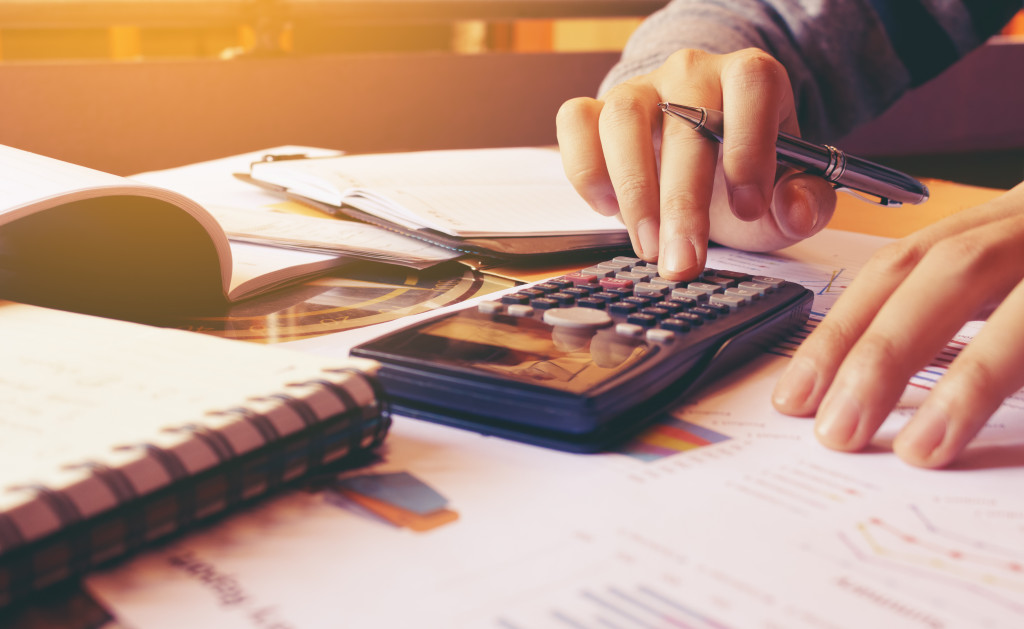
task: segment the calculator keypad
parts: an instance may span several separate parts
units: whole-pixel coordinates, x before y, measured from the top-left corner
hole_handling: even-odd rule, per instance
[[[578,326],[592,329],[613,326],[617,334],[631,338],[645,337],[648,341],[664,344],[701,326],[726,317],[758,299],[765,298],[784,283],[781,279],[721,269],[705,269],[698,278],[687,282],[667,280],[657,274],[657,267],[636,258],[622,256],[569,273],[504,296],[498,301],[483,301],[479,307],[482,313],[496,314],[504,310],[511,316],[532,316],[535,311],[543,313],[543,321],[554,326]]]

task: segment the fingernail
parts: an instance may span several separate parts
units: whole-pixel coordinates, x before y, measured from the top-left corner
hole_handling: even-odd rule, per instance
[[[949,417],[945,411],[938,409],[933,405],[926,404],[919,409],[912,419],[900,432],[896,438],[893,445],[902,458],[907,458],[912,462],[921,464],[929,462],[933,454],[944,442],[949,422]]]
[[[641,257],[649,261],[653,261],[658,258],[659,240],[659,225],[657,221],[649,219],[643,219],[637,225],[637,235],[640,247],[642,250]]]
[[[828,395],[818,413],[815,430],[819,440],[827,446],[832,448],[843,449],[848,446],[856,431],[861,419],[862,411],[859,400],[845,391],[841,390],[833,394]]]
[[[801,238],[809,236],[812,232],[817,221],[817,213],[811,202],[811,194],[806,186],[794,186],[789,197],[789,203],[782,213],[784,228],[788,235]]]
[[[674,276],[687,275],[695,275],[694,271],[698,264],[696,251],[693,245],[689,240],[680,238],[667,241],[664,253],[659,260],[659,270],[670,273]]]
[[[812,396],[816,388],[818,371],[811,361],[795,357],[790,363],[779,380],[774,391],[772,400],[774,406],[784,413],[795,415],[803,415],[812,413],[815,406]]]
[[[732,195],[732,206],[734,214],[743,221],[752,221],[758,218],[763,214],[767,204],[764,197],[758,189],[752,186],[744,185],[734,189]]]

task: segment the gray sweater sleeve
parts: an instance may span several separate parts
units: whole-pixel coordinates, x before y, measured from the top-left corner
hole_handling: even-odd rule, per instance
[[[788,69],[803,136],[820,141],[836,140],[855,126],[880,114],[907,90],[928,80],[996,33],[1024,3],[1020,0],[675,0],[647,19],[631,37],[618,64],[610,72],[601,86],[601,94],[628,78],[655,70],[674,51],[690,47],[720,54],[754,46],[768,52]]]

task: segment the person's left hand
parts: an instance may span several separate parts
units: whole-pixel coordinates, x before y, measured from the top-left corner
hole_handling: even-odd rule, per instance
[[[774,391],[773,402],[778,410],[791,415],[816,415],[815,432],[820,441],[830,448],[849,452],[864,449],[898,402],[910,378],[933,359],[965,322],[991,315],[979,334],[957,357],[892,444],[896,454],[911,464],[932,468],[948,465],[961,453],[1005,399],[1024,385],[1024,186],[1020,185],[989,203],[959,213],[891,244],[872,257],[812,334],[803,342]]]

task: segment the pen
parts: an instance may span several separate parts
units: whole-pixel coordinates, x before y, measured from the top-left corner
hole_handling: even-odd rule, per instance
[[[847,191],[861,199],[887,207],[897,207],[905,203],[918,204],[928,200],[929,192],[925,185],[906,174],[870,161],[850,155],[832,146],[814,144],[792,135],[779,131],[776,145],[777,161],[797,170],[820,176],[834,184],[836,190]],[[663,102],[658,105],[664,113],[687,121],[701,134],[720,143],[723,141],[723,112],[700,107],[686,106]]]

